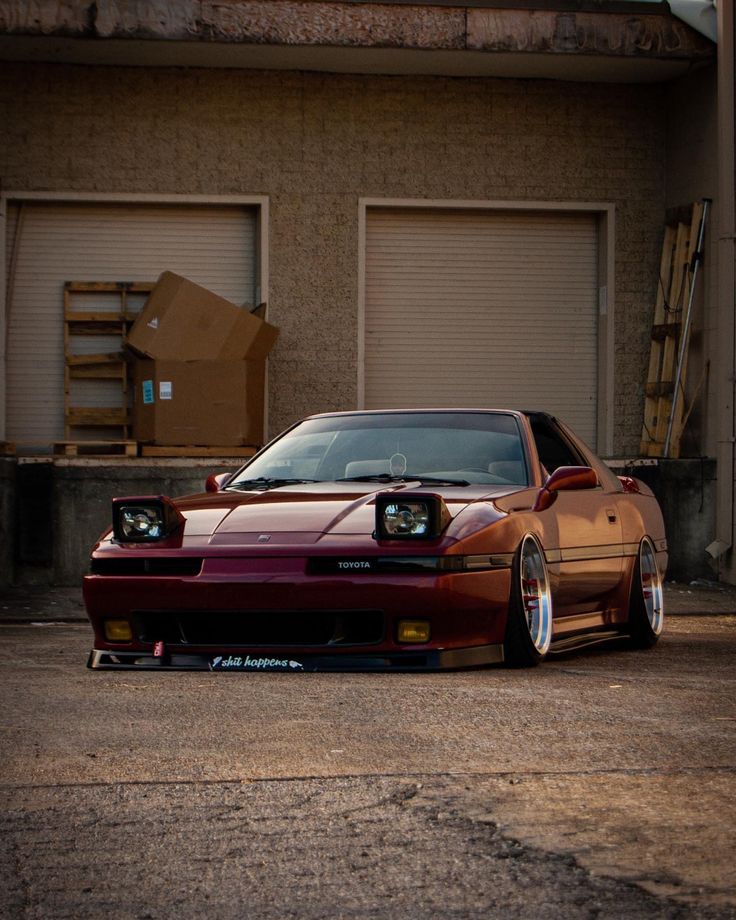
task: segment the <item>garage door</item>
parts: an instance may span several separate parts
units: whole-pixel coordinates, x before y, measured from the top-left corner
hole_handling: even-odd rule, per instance
[[[375,208],[368,211],[366,231],[365,358],[365,408],[442,406],[539,408],[550,410],[566,421],[592,445],[596,441],[598,344],[598,244],[597,217],[591,213],[455,211]]]
[[[61,204],[32,202],[9,207],[6,241],[9,284],[7,339],[6,438],[19,443],[46,444],[64,437],[64,365],[63,286],[66,281],[154,281],[163,270],[175,271],[239,304],[256,304],[256,212],[253,208],[209,206],[150,206],[119,204]],[[112,406],[120,403],[120,385],[113,382],[87,380],[83,391],[75,396],[74,405]],[[119,348],[119,339],[90,335],[74,344],[76,353],[101,353]],[[109,302],[94,304],[87,300],[81,309],[105,309]]]

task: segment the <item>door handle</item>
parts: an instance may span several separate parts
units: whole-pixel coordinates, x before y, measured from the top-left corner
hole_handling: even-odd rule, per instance
[[[606,509],[606,515],[610,524],[616,523],[617,519],[617,515],[615,509]]]

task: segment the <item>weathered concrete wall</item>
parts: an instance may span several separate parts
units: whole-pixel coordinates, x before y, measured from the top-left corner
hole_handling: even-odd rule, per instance
[[[444,199],[612,201],[616,206],[615,451],[628,456],[638,452],[651,319],[664,214],[665,91],[658,85],[614,85],[502,79],[388,76],[6,64],[0,76],[0,117],[6,136],[0,154],[3,189],[26,190],[269,195],[271,204],[269,317],[282,331],[270,363],[270,431],[274,433],[305,413],[355,407],[357,395],[358,199],[363,196]]]
[[[658,498],[664,517],[669,550],[668,579],[685,583],[698,578],[713,579],[717,577],[717,572],[705,550],[715,537],[716,485],[716,463],[714,459],[705,458],[701,459],[660,460],[657,467],[636,468],[632,474],[648,483]]]
[[[87,568],[90,549],[111,521],[111,499],[116,496],[133,495],[168,495],[174,497],[204,491],[204,482],[209,473],[238,469],[239,463],[222,464],[204,461],[135,461],[102,463],[86,460],[58,460],[48,466],[51,477],[52,500],[46,507],[46,525],[53,534],[50,563],[46,566],[22,564],[17,567],[16,583],[50,583],[58,585],[78,585]]]
[[[15,540],[16,528],[15,523],[16,507],[15,498],[16,494],[15,483],[16,463],[13,458],[0,458],[0,588],[5,587],[13,583],[15,575]]]

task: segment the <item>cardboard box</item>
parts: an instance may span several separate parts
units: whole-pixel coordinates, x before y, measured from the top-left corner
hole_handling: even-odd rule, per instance
[[[202,361],[178,361],[139,359],[134,362],[135,393],[133,411],[133,439],[161,446],[187,446],[191,445],[224,446],[259,445],[263,442],[264,410],[265,362],[260,360]]]
[[[264,360],[278,338],[278,329],[245,309],[172,272],[163,272],[127,335],[127,345],[140,356],[163,360],[231,360],[235,359]]]

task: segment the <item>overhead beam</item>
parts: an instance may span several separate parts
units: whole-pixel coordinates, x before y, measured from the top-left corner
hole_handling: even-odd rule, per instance
[[[666,11],[660,4],[640,4],[641,12],[592,11],[572,2],[573,9],[529,9],[510,0],[507,7],[459,5],[335,2],[328,0],[235,0],[226,4],[218,0],[139,0],[134,4],[121,0],[38,0],[31,4],[24,0],[0,0],[0,37],[40,37],[60,39],[179,42],[213,44],[240,44],[277,47],[378,49],[560,55],[598,55],[611,58],[629,57],[696,62],[714,57],[715,45]]]

